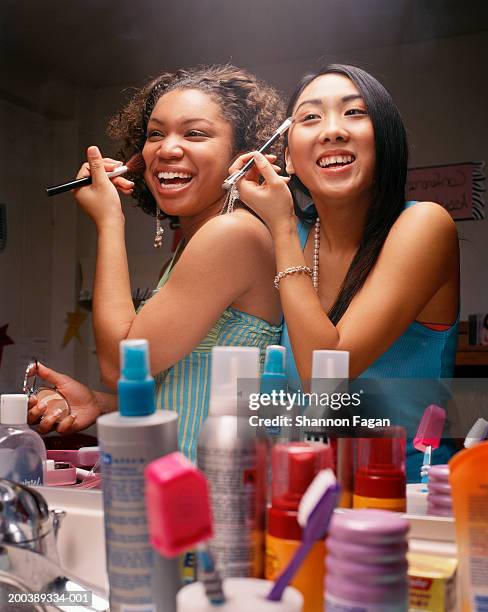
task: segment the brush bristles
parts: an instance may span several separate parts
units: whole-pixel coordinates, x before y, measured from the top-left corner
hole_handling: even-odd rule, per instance
[[[135,175],[142,174],[145,170],[145,162],[141,152],[138,152],[131,157],[125,164],[131,174]]]
[[[314,479],[309,486],[301,499],[298,510],[298,515],[297,519],[299,524],[304,529],[310,515],[328,488],[336,482],[335,475],[331,469],[325,469],[318,472]]]

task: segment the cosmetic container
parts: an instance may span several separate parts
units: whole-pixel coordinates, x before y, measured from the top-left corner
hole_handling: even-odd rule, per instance
[[[70,463],[64,462],[59,462],[49,459],[45,463],[44,478],[44,486],[58,486],[75,485],[77,480],[77,468]]]
[[[303,599],[300,593],[292,587],[287,587],[281,601],[276,602],[265,599],[274,584],[269,581],[242,577],[240,578],[228,578],[224,580],[223,587],[226,599],[224,604],[215,607],[208,600],[203,585],[199,582],[186,586],[177,595],[177,612],[225,612],[302,612]]]
[[[43,472],[46,459],[46,449],[43,441],[39,434],[30,428],[27,424],[28,396],[24,394],[3,394],[0,398],[0,477],[8,479],[23,485],[43,485]]]
[[[278,345],[269,345],[266,349],[266,353],[263,372],[261,379],[261,384],[260,391],[262,395],[278,398],[280,393],[282,394],[287,391],[287,378],[285,370],[286,348]],[[277,442],[290,440],[293,426],[283,428],[280,424],[267,426],[266,431],[270,445]],[[283,415],[286,411],[286,416],[292,416],[277,402],[269,406],[262,406],[259,410],[260,416],[267,417],[272,419]]]
[[[83,447],[77,450],[66,450],[62,449],[50,450],[47,451],[47,457],[56,461],[65,461],[71,463],[73,466],[81,468],[92,468],[99,460],[99,447]]]
[[[305,416],[312,419],[330,416],[335,417],[349,417],[349,410],[345,408],[335,411],[324,405],[320,398],[331,397],[333,393],[348,392],[349,362],[349,351],[317,350],[313,352],[311,390],[312,402],[305,412]],[[337,431],[321,426],[306,424],[304,428],[303,438],[308,441],[331,443],[334,451],[334,470],[341,489],[339,506],[352,508],[353,478],[353,439],[347,436],[345,431]]]
[[[332,450],[327,444],[291,442],[274,445],[272,452],[272,504],[268,511],[268,523],[266,537],[265,578],[274,581],[284,569],[299,547],[302,539],[302,529],[298,523],[298,509],[302,496],[319,471],[332,467]],[[312,612],[323,609],[323,593],[325,546],[324,541],[318,541],[314,545],[290,584],[301,592],[304,598],[304,612]]]
[[[333,516],[327,541],[327,549],[325,591],[325,609],[330,612],[408,612],[408,588],[407,571],[408,565],[406,560],[407,544],[406,538],[409,527],[407,520],[393,512],[378,510],[360,509],[362,510],[345,510]]]
[[[452,507],[451,487],[449,481],[449,465],[433,465],[429,471],[429,475],[427,501],[427,514],[441,516],[453,516]]]
[[[154,380],[149,373],[148,345],[146,340],[128,340],[121,342],[120,350],[121,375],[118,384],[119,412],[105,414],[98,418],[97,426],[100,449],[105,528],[107,568],[110,591],[110,611],[115,612],[147,612],[174,612],[176,604],[176,593],[180,585],[177,559],[166,559],[153,550],[149,542],[144,493],[144,470],[148,463],[177,449],[177,414],[169,411],[155,411]]]
[[[266,446],[265,433],[249,424],[249,397],[251,393],[259,394],[259,349],[252,347],[213,347],[212,352],[209,416],[204,423],[199,436],[197,451],[197,464],[209,481],[214,525],[214,536],[210,542],[210,549],[214,557],[217,569],[223,577],[261,577],[263,572],[264,524],[266,484]]]
[[[488,608],[488,583],[487,579],[488,565],[488,519],[487,510],[488,488],[488,442],[481,442],[475,446],[463,450],[454,455],[449,462],[452,502],[456,533],[456,541],[458,554],[462,600],[461,612],[479,612]]]
[[[356,470],[354,478],[353,508],[373,508],[401,512],[406,512],[406,472],[405,468],[406,450],[405,430],[400,427],[391,427],[384,430],[375,430],[384,437],[378,438],[358,438],[356,442]]]

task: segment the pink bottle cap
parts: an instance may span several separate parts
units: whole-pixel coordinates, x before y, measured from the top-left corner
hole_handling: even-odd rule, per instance
[[[446,413],[444,409],[434,404],[431,404],[425,409],[416,434],[413,443],[414,448],[424,453],[428,446],[430,446],[434,449],[438,448],[442,434],[446,418]]]
[[[212,519],[207,481],[204,475],[187,459],[180,452],[174,452],[150,463],[145,470],[147,518],[151,545],[159,552],[168,557],[173,557],[199,543],[212,537]]]

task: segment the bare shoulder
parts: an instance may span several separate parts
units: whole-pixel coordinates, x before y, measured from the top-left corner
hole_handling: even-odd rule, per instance
[[[419,247],[422,247],[425,241],[445,242],[446,246],[450,245],[452,247],[456,246],[458,242],[457,229],[454,221],[449,213],[440,205],[434,202],[427,201],[423,201],[409,207],[402,212],[392,227],[386,241],[388,243],[404,238],[414,238]]]
[[[219,244],[231,249],[233,251],[243,249],[249,250],[262,249],[269,251],[273,244],[271,234],[263,222],[249,212],[242,210],[238,210],[231,214],[219,215],[211,219],[197,232],[192,240],[201,245],[213,244],[215,249]]]

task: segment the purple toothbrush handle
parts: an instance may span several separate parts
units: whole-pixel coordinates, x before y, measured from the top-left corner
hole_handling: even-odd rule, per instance
[[[293,577],[299,568],[315,542],[313,541],[303,541],[297,551],[292,560],[284,571],[276,581],[272,589],[268,595],[266,600],[273,601],[280,601],[285,589],[290,583]]]

